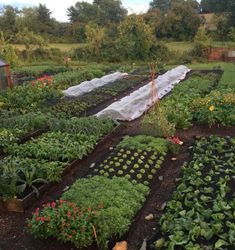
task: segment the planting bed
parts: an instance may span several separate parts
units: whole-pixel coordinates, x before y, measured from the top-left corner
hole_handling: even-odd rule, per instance
[[[62,113],[64,117],[79,116],[85,116],[94,114],[101,110],[107,106],[115,100],[119,99],[143,85],[146,84],[148,77],[144,76],[127,76],[126,78],[122,79],[98,88],[78,98],[71,99],[65,100],[52,107],[51,111],[55,116],[58,112],[60,116]]]

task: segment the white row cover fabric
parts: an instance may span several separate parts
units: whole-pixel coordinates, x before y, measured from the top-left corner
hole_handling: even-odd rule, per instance
[[[133,120],[139,117],[146,111],[151,107],[152,107],[157,100],[157,95],[151,99],[151,95],[152,81],[146,85],[140,88],[133,92],[129,95],[116,102],[115,102],[103,110],[96,114],[97,117],[108,117],[116,120],[129,121]],[[171,70],[160,76],[155,79],[156,88],[157,90],[159,100],[173,89],[174,85],[178,83],[185,78],[186,74],[191,70],[185,66],[181,65]]]
[[[77,97],[89,92],[97,88],[121,79],[125,76],[129,74],[126,73],[117,72],[110,74],[104,76],[100,78],[95,78],[89,81],[85,81],[78,85],[70,87],[66,90],[63,91],[64,95],[70,97]]]

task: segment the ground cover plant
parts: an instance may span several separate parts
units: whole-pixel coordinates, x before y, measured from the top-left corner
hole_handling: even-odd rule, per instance
[[[137,85],[143,81],[147,79],[146,76],[129,76],[129,77],[119,80],[118,80],[113,83],[107,84],[107,85],[96,89],[78,98],[71,100],[65,100],[55,105],[51,108],[51,112],[56,115],[59,116],[56,114],[62,115],[65,117],[77,116],[86,115],[89,110],[102,103],[114,97],[120,93],[133,87]]]
[[[94,177],[81,179],[75,182],[68,191],[63,194],[60,200],[47,205],[41,210],[37,209],[32,219],[28,221],[28,227],[30,232],[37,237],[43,238],[54,237],[65,242],[72,242],[77,247],[86,247],[91,245],[95,242],[102,248],[107,248],[109,240],[115,236],[120,237],[127,231],[136,213],[141,207],[150,189],[141,184],[133,184],[124,178],[119,178],[115,177],[111,179],[99,176]]]
[[[123,177],[130,180],[134,183],[141,183],[148,186],[151,182],[156,174],[158,169],[160,169],[163,162],[164,158],[170,147],[171,144],[172,143],[164,139],[151,137],[152,136],[146,136],[138,135],[140,136],[131,137],[127,136],[113,149],[100,161],[95,164],[95,166],[92,166],[92,171],[91,176],[96,175],[100,175],[111,178],[114,176]]]
[[[160,238],[155,242],[155,248],[158,249],[161,247],[169,249],[233,249],[235,242],[235,222],[234,218],[235,204],[234,192],[235,182],[234,176],[235,172],[234,168],[235,158],[235,139],[231,137],[227,137],[223,138],[215,136],[207,137],[196,141],[193,151],[193,158],[191,162],[183,166],[183,175],[179,185],[173,195],[171,201],[168,202],[165,213],[160,220],[161,233],[159,235]]]

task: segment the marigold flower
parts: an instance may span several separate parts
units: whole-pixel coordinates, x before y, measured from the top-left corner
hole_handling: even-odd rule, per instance
[[[209,109],[211,112],[215,110],[215,105],[214,107],[213,105],[209,107]]]

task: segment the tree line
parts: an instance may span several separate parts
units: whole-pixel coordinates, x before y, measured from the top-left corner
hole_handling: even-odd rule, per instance
[[[4,32],[5,38],[13,42],[20,42],[20,36],[17,36],[18,33],[28,31],[39,35],[47,39],[51,42],[86,42],[86,25],[93,23],[105,29],[111,37],[115,36],[118,29],[118,25],[125,20],[128,16],[127,10],[122,5],[121,0],[94,0],[93,3],[79,2],[67,9],[67,15],[69,19],[68,23],[59,22],[51,16],[52,12],[44,5],[40,4],[35,7],[24,8],[20,10],[9,5],[4,6],[1,10],[0,15],[0,30]],[[218,25],[223,27],[227,30],[231,27],[235,27],[235,4],[234,0],[202,0],[200,4],[195,0],[154,0],[149,4],[149,8],[146,13],[138,15],[142,17],[147,25],[149,25],[154,32],[155,36],[161,38],[168,38],[176,40],[188,40],[193,38],[197,31],[200,24],[200,19],[197,13],[226,13],[226,18],[222,17]],[[224,32],[220,38],[226,39]]]
[[[159,50],[162,57],[166,56],[165,47],[161,44],[157,42],[163,39],[180,40],[193,40],[197,37],[203,37],[208,40],[205,36],[209,35],[216,40],[235,40],[235,0],[202,0],[200,4],[195,0],[151,0],[147,13],[128,15],[127,10],[123,6],[120,0],[93,0],[93,3],[79,2],[67,9],[67,14],[69,22],[64,23],[52,18],[52,12],[43,4],[33,7],[24,8],[20,10],[9,5],[3,7],[0,13],[0,45],[4,43],[18,43],[25,44],[26,52],[28,59],[32,54],[32,45],[36,45],[40,49],[49,42],[66,42],[83,43],[86,45],[75,50],[75,54],[77,58],[95,58],[99,60],[107,59],[113,61],[119,61],[122,59],[143,59],[159,56]],[[213,31],[202,30],[200,27],[202,23],[199,13],[211,13],[215,13],[215,21],[217,29]],[[38,50],[39,55],[44,51]]]

